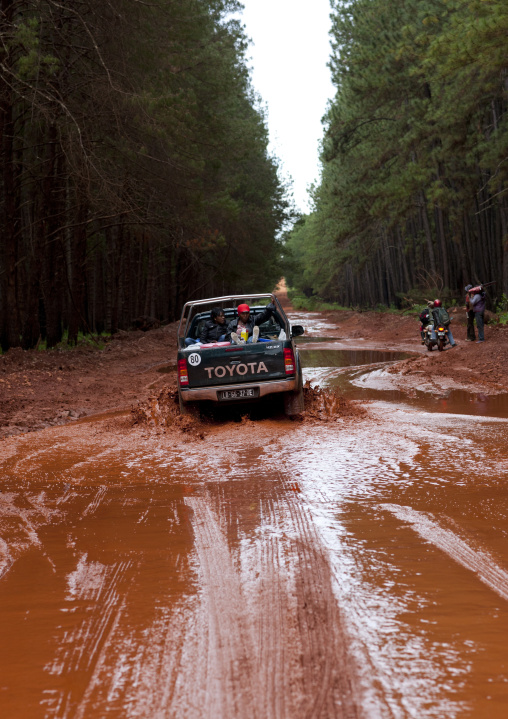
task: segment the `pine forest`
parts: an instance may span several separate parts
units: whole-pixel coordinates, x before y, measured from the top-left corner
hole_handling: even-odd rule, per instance
[[[0,339],[2,350],[17,346],[32,348],[42,339],[52,348],[65,337],[72,344],[81,332],[110,332],[131,327],[135,318],[176,319],[185,300],[235,291],[271,290],[280,276],[280,230],[288,216],[288,193],[279,180],[277,161],[268,154],[267,127],[251,84],[245,57],[247,41],[238,17],[239,3],[231,0],[0,0],[0,141],[2,173],[0,177]]]
[[[324,118],[325,130],[321,151],[322,173],[320,185],[313,188],[311,213],[300,217],[288,237],[285,257],[289,282],[300,294],[359,308],[380,305],[401,307],[405,299],[437,296],[460,301],[466,284],[496,282],[488,291],[491,307],[508,296],[508,51],[508,4],[503,0],[332,0],[332,54],[330,65],[336,94]]]
[[[12,347],[56,346],[63,338],[75,344],[79,333],[115,332],[147,317],[164,323],[177,319],[185,300],[237,292],[268,291],[283,274],[295,293],[350,307],[401,306],[406,299],[433,296],[459,300],[467,283],[490,283],[490,308],[508,296],[508,6],[505,0],[331,0],[331,71],[335,94],[326,111],[321,149],[321,180],[312,189],[312,211],[295,219],[290,190],[268,148],[268,128],[261,104],[252,87],[247,59],[248,43],[236,0],[0,0],[0,344],[3,352]]]

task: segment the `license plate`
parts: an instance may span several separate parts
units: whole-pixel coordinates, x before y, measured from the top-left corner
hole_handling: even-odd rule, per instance
[[[233,400],[237,400],[255,398],[259,396],[259,388],[245,388],[247,389],[224,390],[218,392],[218,400],[220,401]]]

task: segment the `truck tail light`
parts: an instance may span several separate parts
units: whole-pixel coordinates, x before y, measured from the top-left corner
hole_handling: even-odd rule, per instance
[[[178,379],[180,386],[187,386],[189,383],[188,374],[187,363],[186,359],[179,359],[178,362]]]
[[[285,370],[286,374],[295,374],[295,363],[294,354],[292,349],[288,348],[289,349],[284,349],[284,356]]]

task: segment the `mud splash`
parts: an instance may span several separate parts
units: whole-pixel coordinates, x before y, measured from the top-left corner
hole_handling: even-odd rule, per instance
[[[367,410],[362,404],[345,398],[344,396],[339,394],[331,388],[323,388],[319,386],[311,386],[311,382],[309,379],[304,386],[304,393],[305,409],[304,414],[300,416],[302,420],[317,420],[321,422],[332,422],[350,418],[357,419],[367,417]]]
[[[192,416],[182,416],[179,409],[178,392],[176,386],[165,386],[160,390],[151,394],[147,400],[131,408],[131,415],[132,425],[144,425],[156,430],[176,429],[183,433],[188,434],[191,439],[204,439],[206,434],[204,424],[200,419]]]
[[[208,409],[207,413],[203,412],[198,416],[181,416],[179,407],[178,392],[176,386],[166,386],[152,394],[145,402],[141,402],[131,409],[131,425],[143,425],[158,431],[178,430],[195,439],[204,439],[208,431],[222,419],[227,423],[231,421],[250,422],[266,418],[278,414],[279,407],[275,403],[265,408],[264,412],[256,405],[233,406]],[[357,401],[347,399],[332,388],[325,388],[318,386],[311,386],[311,382],[307,381],[304,386],[305,412],[290,418],[298,422],[320,422],[329,423],[352,418],[356,419],[366,417],[367,410]]]

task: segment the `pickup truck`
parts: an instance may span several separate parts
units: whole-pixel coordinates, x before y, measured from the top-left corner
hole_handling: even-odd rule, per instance
[[[189,302],[183,307],[178,333],[178,393],[181,414],[198,414],[202,402],[207,402],[219,405],[259,401],[268,395],[283,395],[285,413],[289,416],[300,413],[304,410],[302,372],[299,354],[293,338],[304,334],[304,328],[299,325],[291,326],[277,298],[272,294],[256,294],[218,297]],[[264,311],[268,303],[273,303],[276,308],[271,317],[259,326],[259,340],[253,343],[237,344],[230,342],[203,344],[198,343],[201,329],[210,316],[211,307],[220,307],[224,312],[227,326],[231,320],[237,316],[237,306],[244,303],[249,304],[251,315],[257,316]],[[195,344],[188,344],[188,339],[196,340]]]

